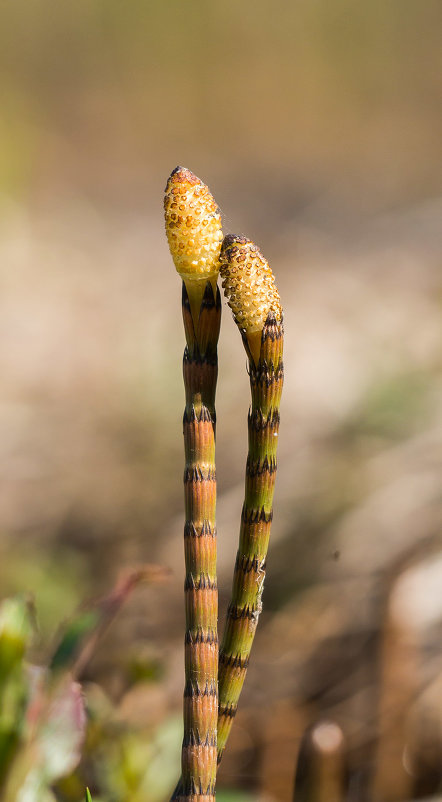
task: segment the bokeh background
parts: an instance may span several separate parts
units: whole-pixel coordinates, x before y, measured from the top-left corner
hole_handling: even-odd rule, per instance
[[[441,11],[440,0],[353,3],[347,0],[185,2],[6,0],[0,6],[0,229],[1,431],[0,566],[1,596],[32,593],[40,626],[33,660],[41,660],[57,628],[84,599],[108,592],[121,572],[139,563],[156,562],[174,573],[168,584],[140,587],[124,607],[82,674],[95,725],[77,773],[55,791],[58,800],[80,799],[86,782],[101,802],[159,802],[168,798],[179,769],[183,678],[182,409],[180,286],[164,237],[162,198],[167,176],[178,163],[190,168],[209,185],[222,210],[225,232],[246,234],[260,246],[276,274],[285,310],[286,370],[273,533],[262,615],[241,706],[219,778],[219,800],[290,800],[301,736],[314,722],[329,718],[342,728],[349,799],[401,800],[434,794],[441,788],[442,724],[441,636],[442,632],[442,386]],[[242,500],[248,390],[244,351],[229,312],[225,308],[220,343],[217,442],[220,606],[226,609]]]

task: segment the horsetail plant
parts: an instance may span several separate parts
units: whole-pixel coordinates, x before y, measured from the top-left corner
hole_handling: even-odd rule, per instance
[[[228,235],[224,239],[220,256],[220,273],[226,298],[239,328],[249,361],[249,374],[251,390],[251,407],[248,417],[248,454],[246,466],[245,497],[241,518],[239,543],[234,572],[232,592],[219,659],[218,763],[221,759],[237,709],[260,612],[266,560],[272,517],[272,508],[276,470],[276,452],[280,420],[279,409],[283,380],[283,316],[279,296],[271,269],[255,245],[246,238]]]
[[[185,454],[184,486],[185,490],[185,598],[186,620],[185,647],[184,732],[182,750],[182,777],[174,793],[174,799],[190,802],[215,802],[217,754],[218,680],[218,635],[217,631],[218,599],[216,572],[216,548],[215,397],[217,374],[217,346],[220,326],[221,302],[217,283],[222,235],[220,214],[210,191],[195,175],[185,168],[177,167],[172,173],[167,183],[164,203],[167,240],[175,266],[182,279],[182,309],[186,341],[183,362],[183,371],[186,402],[183,423]]]

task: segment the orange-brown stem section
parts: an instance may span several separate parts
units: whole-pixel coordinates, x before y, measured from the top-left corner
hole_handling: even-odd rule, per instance
[[[217,756],[218,678],[218,636],[217,632],[218,600],[216,573],[216,520],[215,427],[215,395],[217,375],[217,343],[219,331],[221,308],[219,293],[214,297],[211,283],[207,282],[198,320],[193,319],[186,288],[183,283],[183,315],[187,346],[184,353],[183,368],[186,402],[183,423],[185,454],[184,484],[185,508],[184,544],[186,573],[185,580],[185,600],[186,622],[185,647],[184,734],[182,752],[182,777],[172,797],[176,800],[203,802],[215,802],[215,791]]]

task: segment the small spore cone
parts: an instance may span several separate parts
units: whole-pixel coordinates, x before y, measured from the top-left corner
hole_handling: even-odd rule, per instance
[[[234,317],[235,321],[246,339],[255,365],[259,358],[261,336],[268,316],[272,316],[277,324],[282,322],[282,311],[280,299],[273,274],[267,262],[255,244],[246,238],[227,234],[223,241],[220,256],[220,272],[225,295]]]

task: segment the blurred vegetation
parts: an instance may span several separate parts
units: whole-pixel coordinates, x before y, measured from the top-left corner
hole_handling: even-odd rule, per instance
[[[119,606],[127,599],[128,583],[116,588],[108,598],[78,613],[67,625],[48,666],[31,665],[28,660],[35,632],[35,612],[27,601],[18,597],[5,599],[0,607],[0,788],[4,802],[50,802],[56,798],[65,802],[80,799],[85,782],[97,790],[93,800],[145,801],[163,800],[170,793],[177,769],[173,758],[181,742],[181,720],[174,716],[154,727],[142,730],[127,726],[119,711],[96,685],[82,687],[74,680],[77,671],[75,657],[87,651],[90,638],[94,639],[101,626],[110,623],[102,618],[116,613],[115,600]],[[250,798],[245,793],[220,793],[222,802],[246,802]],[[85,793],[86,802],[92,799],[88,788]],[[131,581],[136,584],[140,578],[133,576]]]
[[[57,639],[56,647],[49,645],[51,657],[46,667],[28,663],[32,642],[35,637],[35,612],[27,602],[19,597],[4,600],[0,608],[0,787],[4,801],[50,802],[54,798],[51,789],[57,786],[57,798],[64,800],[78,800],[85,784],[82,778],[84,770],[91,788],[100,783],[99,799],[114,800],[160,800],[168,793],[176,773],[172,752],[179,746],[182,724],[174,718],[143,734],[144,738],[125,726],[110,702],[98,688],[84,689],[84,694],[75,678],[79,670],[90,657],[100,632],[106,627],[140,579],[151,576],[152,568],[128,576],[108,597],[78,612]],[[81,768],[73,773],[83,753]]]
[[[20,799],[36,802],[49,802],[54,798],[49,788],[61,777],[71,772],[78,762],[84,734],[85,715],[80,686],[65,675],[57,683],[41,669],[25,663],[25,655],[28,650],[32,629],[32,618],[26,601],[17,597],[3,600],[0,610],[0,697],[1,701],[0,738],[0,785],[4,802],[15,802]]]

